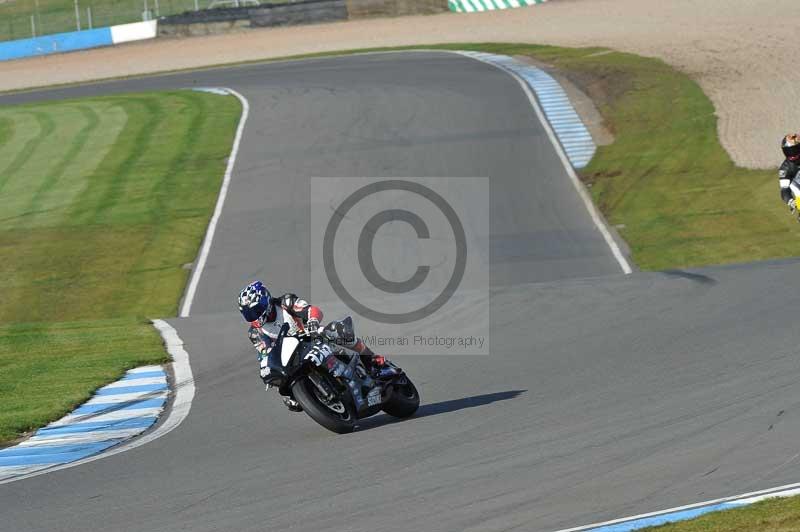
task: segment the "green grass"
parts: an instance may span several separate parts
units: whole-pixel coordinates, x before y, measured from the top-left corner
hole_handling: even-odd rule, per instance
[[[58,417],[87,398],[94,389],[120,376],[124,370],[145,363],[161,363],[165,356],[158,337],[146,318],[174,315],[189,272],[184,266],[194,260],[216,199],[241,107],[235,98],[189,91],[108,97],[0,108],[0,257],[0,405],[0,443]]]
[[[0,412],[0,442],[12,441],[22,433],[43,425],[66,414],[91,396],[91,391],[103,384],[116,380],[123,369],[148,364],[165,362],[164,349],[151,324],[128,319],[117,320],[69,322],[42,324],[7,325],[0,327],[0,401],[4,405]]]
[[[800,497],[768,499],[745,507],[707,514],[691,520],[642,529],[642,531],[657,532],[795,532],[800,531]]]

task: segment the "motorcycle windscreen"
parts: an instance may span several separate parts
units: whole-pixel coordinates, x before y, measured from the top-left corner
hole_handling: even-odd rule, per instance
[[[299,340],[293,337],[284,337],[281,343],[281,361],[283,366],[286,367],[290,360],[292,355],[299,344]]]

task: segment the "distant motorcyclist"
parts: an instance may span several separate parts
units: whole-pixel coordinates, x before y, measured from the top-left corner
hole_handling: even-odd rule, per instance
[[[296,335],[304,332],[321,331],[331,338],[336,338],[339,344],[359,354],[364,365],[372,374],[378,376],[395,371],[394,366],[387,363],[385,357],[373,353],[363,341],[353,335],[345,339],[339,322],[333,322],[323,329],[319,328],[323,315],[321,309],[290,293],[285,294],[278,298],[273,298],[261,281],[254,281],[241,290],[238,299],[238,307],[244,319],[249,323],[248,336],[257,352],[260,365],[260,375],[266,384],[271,371],[268,365],[268,355],[284,323],[290,324],[288,335]],[[284,402],[291,411],[302,411],[300,405],[291,397],[283,397]]]
[[[785,159],[779,170],[779,181],[781,197],[787,205],[792,213],[796,212],[797,208],[795,193],[800,194],[800,134],[788,134],[782,139],[781,146]]]

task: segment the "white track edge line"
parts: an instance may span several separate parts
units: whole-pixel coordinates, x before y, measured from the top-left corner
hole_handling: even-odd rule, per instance
[[[120,444],[100,453],[76,461],[47,468],[23,475],[0,480],[0,485],[41,475],[56,471],[73,467],[117,454],[142,446],[167,434],[179,426],[184,420],[188,416],[195,393],[195,385],[188,354],[183,346],[183,341],[178,335],[176,330],[165,321],[156,319],[151,322],[160,333],[168,352],[172,357],[175,382],[174,390],[175,395],[172,407],[167,416],[154,430],[139,438],[133,439],[129,442]]]
[[[654,512],[647,513],[613,520],[566,529],[562,529],[554,532],[580,532],[602,527],[620,524],[627,522],[679,512],[723,503],[735,502],[741,499],[745,499],[761,495],[779,497],[781,492],[798,488],[800,488],[800,483],[796,483],[778,487],[717,499],[687,505]]]
[[[473,59],[500,69],[514,78],[522,88],[547,134],[572,182],[597,228],[600,232],[618,263],[625,274],[632,274],[632,269],[598,212],[590,196],[579,180],[560,143],[554,133],[551,125],[544,115],[531,89],[522,77],[506,67],[482,58],[463,52],[455,51],[456,54]]]
[[[188,317],[198,284],[204,269],[213,240],[216,228],[227,194],[244,129],[249,113],[249,102],[241,93],[229,88],[223,88],[241,102],[242,111],[235,135],[230,155],[227,164],[222,185],[218,197],[214,212],[210,221],[201,247],[196,266],[193,271],[190,281],[187,287],[183,302],[178,317]]]

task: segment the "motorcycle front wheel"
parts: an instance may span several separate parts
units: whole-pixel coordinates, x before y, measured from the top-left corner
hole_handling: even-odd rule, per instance
[[[355,430],[357,418],[352,407],[345,401],[327,401],[323,394],[309,377],[305,376],[292,383],[292,393],[303,409],[313,420],[327,429],[339,434],[351,433]]]
[[[383,406],[383,411],[388,414],[394,417],[403,418],[409,417],[415,413],[419,407],[420,399],[417,389],[408,377],[403,376],[401,382],[393,384],[392,394]]]

